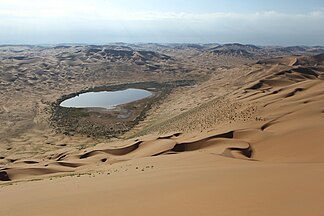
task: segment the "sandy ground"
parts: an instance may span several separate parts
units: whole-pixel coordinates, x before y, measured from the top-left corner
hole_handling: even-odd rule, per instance
[[[259,62],[227,67],[220,67],[207,77],[209,78],[193,87],[178,88],[162,102],[154,106],[145,120],[119,140],[97,140],[76,135],[71,137],[55,133],[42,121],[46,129],[38,129],[39,123],[23,135],[7,137],[9,150],[2,150],[2,164],[0,168],[0,215],[154,215],[323,215],[324,187],[323,145],[324,135],[324,70],[323,55],[317,56],[294,56],[268,59]],[[35,114],[35,120],[41,116],[46,120],[46,115]],[[31,147],[43,150],[36,152]]]
[[[211,153],[203,152],[195,152],[169,156],[164,156],[152,158],[146,158],[111,166],[99,173],[77,177],[68,177],[24,183],[1,188],[1,215],[87,215],[91,214],[100,215],[166,215],[278,215],[322,215],[323,211],[323,168],[322,164],[278,163],[274,164],[270,163],[228,159]],[[108,176],[108,170],[113,171]]]

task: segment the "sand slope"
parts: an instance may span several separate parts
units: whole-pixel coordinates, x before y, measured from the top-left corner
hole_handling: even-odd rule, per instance
[[[324,178],[322,164],[273,164],[229,159],[206,152],[191,152],[181,154],[139,159],[117,164],[107,167],[100,173],[78,177],[66,177],[57,179],[23,183],[2,188],[0,194],[3,198],[0,204],[0,211],[1,215],[113,215],[244,215],[248,216],[255,215],[321,215],[323,211],[323,202]]]

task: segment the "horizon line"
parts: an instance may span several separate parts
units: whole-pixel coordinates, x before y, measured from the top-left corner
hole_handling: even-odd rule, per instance
[[[296,46],[303,47],[324,47],[324,45],[317,44],[313,45],[297,44],[289,45],[271,44],[263,45],[250,43],[230,42],[223,43],[213,42],[125,42],[119,41],[117,42],[98,43],[80,42],[70,42],[48,43],[0,43],[0,46],[56,46],[63,45],[76,46],[85,45],[92,46],[90,45],[97,46],[102,46],[116,44],[128,44],[132,45],[151,44],[168,45],[181,44],[185,44],[206,45],[227,45],[231,44],[248,45],[252,45],[262,47],[269,47],[267,46],[274,47],[292,47]]]

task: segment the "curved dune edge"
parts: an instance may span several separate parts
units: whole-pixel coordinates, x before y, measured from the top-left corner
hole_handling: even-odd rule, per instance
[[[25,179],[29,177],[46,175],[51,174],[67,172],[72,172],[80,170],[84,167],[91,167],[91,165],[99,163],[102,164],[113,164],[122,161],[127,161],[139,158],[187,152],[203,150],[227,157],[235,158],[234,154],[231,154],[232,151],[238,152],[245,157],[241,157],[239,158],[249,159],[253,152],[249,143],[234,139],[233,137],[234,131],[213,135],[183,139],[179,134],[158,137],[154,139],[143,141],[139,140],[124,147],[116,148],[87,149],[79,155],[69,154],[56,158],[53,160],[31,163],[25,163],[17,161],[10,167],[0,170],[0,180],[5,181]]]

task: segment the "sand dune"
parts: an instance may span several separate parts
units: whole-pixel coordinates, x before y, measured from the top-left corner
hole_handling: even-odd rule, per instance
[[[272,137],[279,143],[278,139],[288,139],[290,133],[313,127],[315,131],[320,131],[323,126],[323,106],[324,94],[321,67],[311,69],[300,65],[311,62],[312,65],[316,59],[319,67],[324,63],[318,55],[314,57],[293,57],[295,61],[300,62],[298,66],[291,66],[289,62],[290,57],[271,60],[271,64],[278,63],[286,65],[284,70],[277,70],[271,69],[269,74],[243,90],[239,90],[233,94],[226,97],[227,102],[235,100],[241,104],[246,104],[257,103],[260,111],[253,113],[256,119],[260,118],[262,121],[239,123],[240,117],[247,114],[243,112],[234,114],[228,113],[234,117],[228,117],[238,124],[232,124],[225,127],[235,129],[231,131],[219,133],[220,130],[211,130],[207,133],[198,133],[198,136],[194,135],[168,132],[169,134],[157,136],[142,140],[138,138],[134,141],[129,140],[127,145],[123,145],[116,143],[110,143],[98,149],[94,148],[83,150],[82,153],[65,153],[50,156],[49,161],[37,163],[29,162],[24,165],[32,167],[41,167],[46,170],[43,166],[47,164],[51,164],[53,160],[70,164],[69,168],[76,168],[93,163],[91,159],[96,157],[95,161],[103,161],[107,163],[157,155],[173,152],[179,153],[180,152],[191,151],[208,148],[212,146],[223,146],[219,154],[226,152],[231,149],[241,149],[241,153],[243,153],[254,159],[261,159],[258,152],[263,143],[271,143]],[[223,108],[215,113],[213,113],[214,104],[208,102],[195,113],[196,117],[191,121],[185,114],[175,118],[182,124],[178,125],[180,131],[184,121],[189,124],[201,124],[200,114],[204,115],[204,110],[208,113],[207,118],[213,118],[227,109]],[[308,139],[314,139],[316,144],[319,141],[320,132]],[[241,134],[243,130],[249,132],[250,136],[242,138]],[[19,167],[19,161],[16,161],[11,167]],[[248,138],[251,136],[259,138],[255,140]],[[67,164],[56,164],[67,168]],[[240,105],[243,111],[248,107]],[[310,154],[307,149],[303,148],[306,154]],[[67,162],[71,157],[74,163]],[[277,145],[266,144],[272,148]],[[174,123],[173,119],[169,119],[170,124]],[[13,180],[15,175],[8,174]],[[218,108],[222,104],[217,101]],[[234,134],[240,138],[238,139],[234,138]],[[192,111],[189,111],[190,115],[193,115]],[[316,147],[314,151],[319,151]],[[75,165],[76,160],[79,165]],[[302,157],[296,156],[297,159]],[[266,159],[271,160],[271,157]]]
[[[76,177],[67,177],[36,182],[21,183],[18,185],[1,188],[1,196],[5,197],[0,204],[1,208],[0,213],[6,215],[86,215],[90,214],[103,215],[111,214],[118,215],[178,215],[304,215],[321,215],[323,211],[322,201],[324,197],[322,192],[324,188],[322,183],[324,179],[321,164],[271,164],[267,163],[236,160],[204,152],[191,152],[181,154],[144,158],[130,162],[125,162],[102,168],[102,172]]]
[[[214,154],[232,157],[234,157],[231,153],[231,151],[239,152],[247,158],[251,157],[252,153],[250,146],[250,144],[244,141],[233,139],[234,131],[213,135],[208,134],[197,137],[187,137],[168,135],[168,139],[164,136],[149,140],[144,141],[140,140],[128,145],[116,148],[110,147],[88,149],[77,155],[73,154],[64,155],[64,158],[60,157],[55,157],[49,160],[38,162],[33,162],[17,161],[8,168],[2,170],[2,175],[7,177],[11,180],[25,179],[29,175],[30,177],[55,173],[73,171],[82,170],[84,166],[90,166],[99,163],[111,164],[123,161],[133,160],[134,159],[173,153],[187,152],[199,150],[209,151]]]
[[[12,162],[0,167],[0,198],[0,215],[167,215],[322,215],[324,211],[323,203],[324,199],[324,174],[323,170],[324,154],[324,72],[323,55],[316,56],[294,56],[273,58],[236,68],[222,70],[207,81],[192,88],[176,90],[161,104],[153,110],[144,122],[129,133],[135,138],[115,140],[98,140],[96,144],[77,149],[73,147],[73,143],[81,145],[81,138],[77,136],[72,138],[55,136],[51,143],[60,144],[61,149],[49,151],[30,158],[11,155]],[[32,137],[19,137],[15,142],[42,142]],[[219,87],[227,90],[218,94],[214,93]],[[39,181],[29,181],[38,178],[43,179]],[[89,138],[86,143],[94,141]]]

